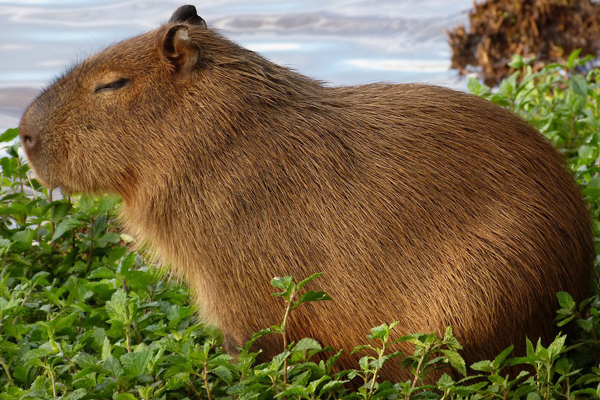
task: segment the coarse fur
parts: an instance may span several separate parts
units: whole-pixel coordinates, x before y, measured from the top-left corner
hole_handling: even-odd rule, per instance
[[[328,292],[334,301],[309,304],[294,311],[288,326],[291,341],[310,336],[325,344],[348,350],[364,342],[370,327],[399,320],[396,333],[443,331],[449,325],[465,348],[463,354],[468,363],[492,357],[512,343],[522,352],[525,337],[552,339],[557,290],[568,291],[577,301],[587,295],[594,253],[590,217],[576,185],[558,152],[530,125],[508,111],[474,96],[435,86],[378,84],[332,88],[268,61],[198,23],[175,20],[155,30],[111,46],[79,64],[39,95],[26,112],[20,125],[23,145],[38,178],[51,187],[61,186],[66,192],[117,193],[125,200],[122,213],[125,229],[150,247],[186,279],[193,290],[203,320],[223,330],[228,352],[245,343],[253,332],[280,322],[284,313],[281,299],[272,297],[271,278],[290,275],[300,278],[325,271],[312,287]],[[278,336],[269,335],[258,343],[267,358],[282,351]],[[407,379],[398,362],[383,369],[383,378]],[[347,354],[340,361],[340,368],[354,367],[356,357]]]

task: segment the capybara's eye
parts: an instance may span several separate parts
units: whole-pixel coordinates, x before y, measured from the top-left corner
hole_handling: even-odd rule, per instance
[[[94,90],[94,93],[97,93],[106,91],[119,89],[123,87],[129,83],[130,79],[125,78],[121,78],[114,81],[105,84],[101,84],[97,86]]]

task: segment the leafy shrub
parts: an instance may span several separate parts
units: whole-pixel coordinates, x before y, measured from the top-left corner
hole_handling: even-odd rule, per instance
[[[341,353],[307,338],[291,344],[287,339],[287,320],[294,309],[306,302],[328,300],[326,293],[303,291],[303,286],[319,274],[297,282],[291,276],[272,280],[286,314],[281,323],[257,333],[234,360],[222,352],[219,335],[196,321],[187,289],[169,276],[165,270],[151,266],[142,254],[129,250],[130,236],[119,234],[113,217],[120,200],[113,197],[94,199],[87,196],[53,199],[53,194],[28,177],[28,167],[18,152],[18,144],[10,144],[19,132],[14,128],[0,135],[0,142],[5,144],[6,157],[0,158],[2,184],[0,203],[0,399],[201,399],[467,399],[575,399],[600,397],[599,341],[600,329],[598,285],[594,286],[593,297],[577,305],[567,293],[559,293],[558,326],[575,322],[570,339],[561,334],[547,347],[528,341],[526,357],[509,358],[512,346],[493,359],[470,365],[473,375],[456,380],[444,372],[434,385],[426,377],[439,367],[454,368],[457,377],[468,372],[460,353],[461,347],[449,328],[441,338],[434,334],[413,334],[395,339],[392,322],[372,329],[367,344],[357,349],[370,351],[353,370],[336,372],[334,366]],[[598,70],[584,76],[572,73],[587,62],[573,54],[565,65],[555,64],[533,74],[527,60],[516,57],[511,65],[521,71],[507,78],[495,92],[473,79],[469,83],[470,90],[523,116],[544,133],[565,156],[584,192],[594,220],[596,237],[600,237],[599,97]],[[282,352],[267,363],[258,364],[251,345],[259,336],[273,334],[283,336]],[[380,382],[377,376],[387,361],[401,356],[403,366],[411,371],[413,378],[403,382]],[[413,355],[390,351],[390,347],[401,340],[415,345]],[[526,365],[530,368],[515,376],[507,372],[514,365]],[[329,356],[325,361],[314,358],[325,351]],[[348,388],[350,379],[359,386],[355,391]]]

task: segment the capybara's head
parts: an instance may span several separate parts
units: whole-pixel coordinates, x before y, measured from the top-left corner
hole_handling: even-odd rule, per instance
[[[85,60],[58,79],[34,101],[23,116],[20,127],[22,146],[38,179],[50,187],[60,187],[67,192],[101,193],[117,192],[127,199],[138,186],[141,170],[146,176],[159,162],[164,170],[168,169],[170,160],[181,160],[190,146],[208,149],[217,141],[196,133],[203,130],[202,126],[190,127],[190,121],[197,121],[199,113],[203,124],[213,126],[205,132],[219,133],[214,124],[224,124],[235,117],[229,109],[243,101],[245,75],[260,76],[260,73],[245,73],[244,69],[253,68],[248,60],[259,56],[236,45],[208,29],[193,6],[184,6],[177,10],[169,22],[158,29],[114,45]]]

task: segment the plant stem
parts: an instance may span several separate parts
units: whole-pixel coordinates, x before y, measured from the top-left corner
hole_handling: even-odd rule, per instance
[[[374,388],[376,381],[379,369],[381,369],[378,367],[380,366],[376,367],[373,373],[373,377],[371,383],[370,389],[369,390],[369,394],[367,399],[370,400],[373,394]],[[384,341],[382,345],[382,347],[379,353],[379,360],[382,360],[381,359],[385,353],[386,346],[386,342]],[[419,363],[419,367],[420,365],[422,363]]]
[[[420,372],[420,370],[430,347],[428,345],[427,347],[423,352],[416,369],[415,372],[415,376],[408,394],[406,398],[406,400],[410,399],[412,395],[412,391],[416,386],[419,378]]]
[[[205,361],[203,371],[203,379],[204,381],[207,394],[208,400],[212,400],[211,395],[211,394],[208,382],[208,375],[207,364]]]
[[[32,192],[35,200],[37,200],[37,196],[36,192],[33,188],[33,186],[30,175],[28,174],[26,174],[26,176],[28,180],[30,188],[32,188]]]
[[[89,271],[91,264],[93,250],[94,230],[94,219],[92,215],[91,219],[90,230],[90,244],[88,256],[87,265],[87,270],[89,273]]]
[[[551,362],[548,362],[546,367],[547,369],[547,389],[546,400],[548,400],[550,399],[551,385],[551,372],[552,366]]]
[[[17,161],[19,170],[19,181],[20,185],[21,193],[24,193],[24,189],[23,180],[21,174],[21,168],[22,166],[20,158],[21,157],[17,157]]]
[[[188,382],[188,387],[196,394],[198,399],[201,399],[202,397],[201,393],[197,390],[196,389],[191,382],[189,384]],[[209,398],[210,400],[210,397]]]
[[[131,347],[130,330],[130,326],[127,326],[126,331],[126,342],[127,352],[130,353],[131,353]]]
[[[291,309],[296,292],[295,285],[290,294],[289,302],[288,303],[285,312],[281,327],[282,332],[281,332],[283,340],[283,351],[286,351],[288,343],[287,342],[287,336],[286,332],[287,322]],[[287,356],[284,360],[284,391],[287,386],[288,375],[287,377],[288,361]]]
[[[48,368],[51,379],[53,395],[53,399],[57,397],[56,387],[56,383],[54,374],[52,370],[52,368]]]
[[[0,357],[0,364],[3,368],[9,381],[11,385],[16,386],[14,381],[7,366],[4,361],[3,357]]]

